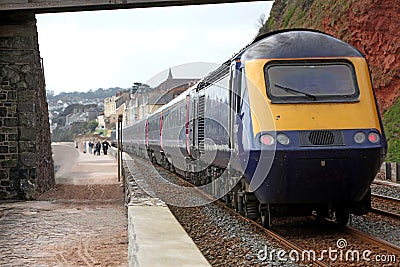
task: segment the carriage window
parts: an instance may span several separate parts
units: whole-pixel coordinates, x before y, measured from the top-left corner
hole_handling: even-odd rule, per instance
[[[278,103],[299,102],[351,102],[358,101],[359,92],[354,69],[352,65],[348,62],[290,62],[290,64],[287,62],[273,62],[265,66],[265,73],[268,97],[274,102]]]

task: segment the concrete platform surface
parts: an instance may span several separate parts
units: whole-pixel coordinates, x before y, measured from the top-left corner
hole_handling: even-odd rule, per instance
[[[55,177],[57,184],[72,184],[76,185],[99,184],[111,184],[116,183],[117,177],[117,160],[111,155],[105,155],[101,154],[100,156],[88,153],[82,153],[80,149],[75,148],[74,143],[63,142],[59,143],[53,143],[52,146],[54,157],[53,157],[56,170]]]
[[[135,160],[125,154],[124,172],[127,180],[127,188],[129,193],[130,199],[128,207],[128,234],[129,238],[128,253],[129,266],[144,267],[181,267],[179,266],[202,267],[211,266],[199,249],[174,216],[165,203],[155,196],[151,196],[142,188],[138,185],[145,186],[148,175],[152,175],[151,171],[146,171],[149,166],[145,165],[144,171],[141,164],[136,165]]]
[[[164,206],[136,206],[129,206],[128,211],[129,223],[128,221],[129,243],[129,260],[130,266],[159,266],[166,267],[189,266],[205,267],[210,265],[190,238],[182,227],[176,220],[168,208]]]

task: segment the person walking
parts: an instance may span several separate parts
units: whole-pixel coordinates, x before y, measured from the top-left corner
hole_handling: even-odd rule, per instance
[[[91,155],[93,150],[94,144],[91,140],[88,145],[89,147],[89,152]]]
[[[110,144],[106,141],[108,140],[104,140],[102,143],[102,144],[104,155],[107,155],[107,151],[110,146]]]
[[[97,151],[98,155],[99,156],[100,156],[101,144],[99,140],[96,144],[95,149],[96,147],[95,153],[95,155]]]

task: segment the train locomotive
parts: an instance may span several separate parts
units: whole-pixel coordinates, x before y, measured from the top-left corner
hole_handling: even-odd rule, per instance
[[[315,30],[294,29],[272,32],[259,37],[192,87],[145,119],[123,129],[123,145],[125,151],[140,155],[181,175],[196,185],[210,184],[224,174],[228,176],[229,190],[224,189],[224,184],[214,184],[211,193],[219,197],[238,211],[253,219],[259,218],[265,227],[271,227],[271,217],[315,214],[320,217],[331,218],[341,225],[347,224],[350,214],[364,215],[370,208],[370,186],[384,159],[387,145],[366,59],[356,48],[330,35]]]

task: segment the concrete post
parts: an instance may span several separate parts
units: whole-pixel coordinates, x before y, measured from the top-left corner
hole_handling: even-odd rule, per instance
[[[118,147],[118,182],[122,181],[121,180],[122,170],[122,163],[121,165],[122,159],[122,122],[123,116],[121,115],[119,115],[116,129],[117,133],[117,137],[118,137],[117,141]],[[123,182],[123,186],[125,186],[124,181]]]
[[[386,162],[386,180],[391,180],[391,175],[392,177],[391,170],[391,164],[390,162]]]

